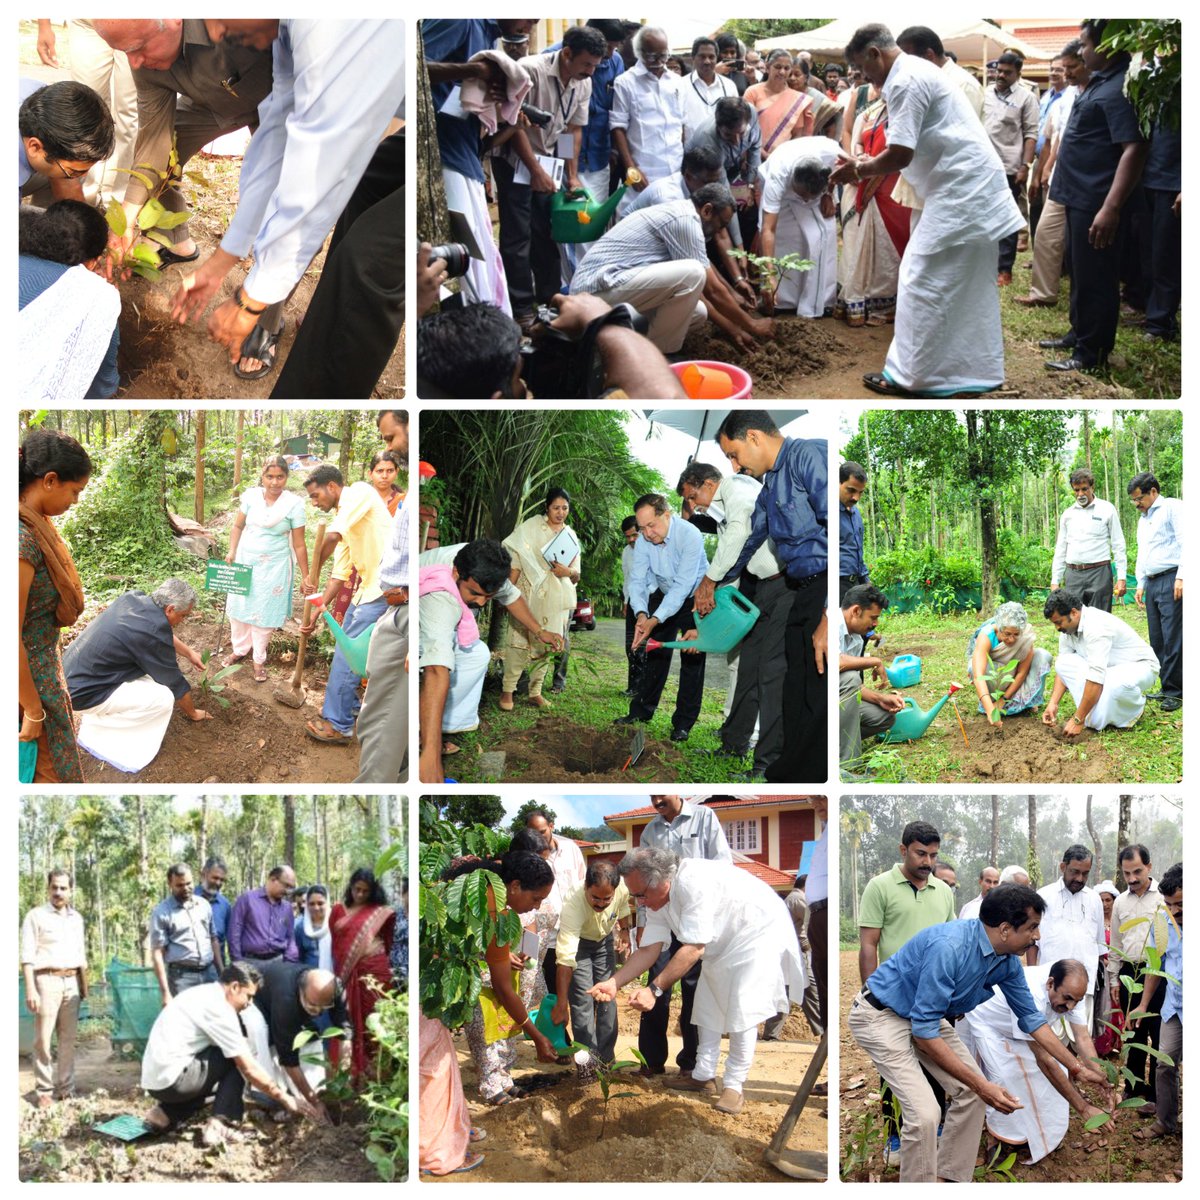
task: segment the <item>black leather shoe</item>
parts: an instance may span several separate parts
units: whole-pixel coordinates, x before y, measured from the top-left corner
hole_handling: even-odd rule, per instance
[[[635,717],[630,713],[612,720],[614,725],[627,725],[642,724],[646,723],[640,719]]]
[[[679,729],[673,729],[670,735],[670,741],[677,743],[687,742],[691,731]]]
[[[1156,690],[1146,694],[1145,699],[1150,702],[1157,702],[1164,699],[1164,693],[1160,690]]]
[[[1075,343],[1074,338],[1069,336],[1040,340],[1038,344],[1041,349],[1072,349]]]
[[[1073,372],[1092,373],[1096,368],[1072,357],[1062,360],[1044,362],[1044,370],[1062,373]]]
[[[1180,697],[1170,696],[1164,696],[1160,702],[1160,709],[1164,712],[1174,712],[1179,710],[1182,706],[1182,701]]]

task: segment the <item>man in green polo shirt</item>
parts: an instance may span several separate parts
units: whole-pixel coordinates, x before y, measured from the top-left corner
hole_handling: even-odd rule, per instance
[[[919,931],[930,926],[953,920],[956,916],[952,889],[933,875],[940,844],[940,833],[927,822],[915,821],[906,825],[902,833],[900,848],[901,860],[891,870],[871,879],[864,890],[859,909],[860,944],[859,957],[860,980],[865,983],[874,970]]]

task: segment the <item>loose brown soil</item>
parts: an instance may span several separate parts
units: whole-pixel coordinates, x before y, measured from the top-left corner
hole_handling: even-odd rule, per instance
[[[80,1046],[77,1056],[77,1099],[60,1102],[45,1111],[20,1101],[19,1177],[22,1181],[91,1182],[178,1182],[371,1182],[379,1178],[362,1153],[364,1138],[355,1124],[323,1129],[294,1121],[279,1126],[248,1108],[247,1141],[216,1150],[204,1148],[198,1140],[204,1117],[188,1122],[178,1131],[125,1143],[94,1131],[92,1126],[122,1115],[143,1116],[153,1105],[139,1087],[140,1063],[112,1058],[106,1038]],[[29,1060],[20,1060],[19,1091],[28,1101],[35,1087]]]
[[[1145,1144],[1134,1139],[1134,1134],[1149,1123],[1132,1112],[1119,1114],[1105,1146],[1088,1153],[1081,1143],[1095,1140],[1084,1134],[1079,1119],[1075,1116],[1061,1146],[1038,1163],[1030,1166],[1014,1165],[1013,1172],[1020,1182],[1179,1182],[1183,1177],[1182,1143],[1177,1137]],[[844,1164],[847,1151],[871,1114],[879,1127],[880,1103],[879,1076],[872,1062],[849,1033],[845,1020],[859,985],[856,950],[840,952],[840,1056],[839,1161]],[[874,1137],[866,1164],[856,1167],[844,1178],[858,1182],[899,1182],[896,1156],[884,1167],[882,1137]]]
[[[255,684],[251,667],[245,666],[224,680],[228,708],[202,697],[194,687],[192,698],[197,707],[211,713],[213,720],[194,722],[176,709],[157,757],[139,773],[129,775],[81,751],[86,782],[115,784],[134,783],[343,783],[352,781],[358,773],[358,743],[340,746],[319,743],[307,735],[304,722],[320,715],[329,663],[312,655],[303,677],[308,699],[301,709],[289,708],[273,699],[275,689],[289,691],[295,663],[295,640],[285,635],[274,638],[267,664],[268,681]],[[216,644],[216,622],[195,620],[182,627],[181,635],[188,644],[202,652]],[[185,677],[194,682],[200,674],[189,664],[179,659]],[[229,653],[227,625],[221,657]]]
[[[716,1112],[713,1098],[674,1092],[656,1081],[622,1072],[611,1092],[633,1092],[634,1096],[610,1100],[607,1127],[599,1141],[604,1106],[598,1084],[577,1084],[570,1069],[540,1066],[527,1042],[520,1044],[515,1078],[556,1071],[562,1078],[555,1086],[534,1091],[530,1097],[498,1108],[480,1102],[473,1063],[463,1036],[456,1037],[459,1064],[473,1124],[487,1130],[483,1166],[466,1174],[444,1177],[455,1181],[572,1182],[783,1182],[787,1177],[763,1161],[763,1152],[780,1124],[815,1049],[814,1044],[759,1044],[745,1091],[746,1105],[737,1117]],[[799,1162],[799,1152],[825,1154],[827,1100],[814,1096],[801,1114],[785,1151]],[[620,1000],[618,1058],[626,1058],[626,1047],[637,1043],[624,1032],[628,1021],[627,1006]],[[669,1059],[672,1063],[681,1043],[672,1036]]]
[[[506,752],[504,781],[633,782],[643,779],[673,778],[682,755],[669,743],[647,737],[645,749],[635,766],[624,772],[620,770],[630,756],[632,732],[623,726],[619,731],[591,728],[551,715],[543,717],[534,725],[509,737],[493,748]]]

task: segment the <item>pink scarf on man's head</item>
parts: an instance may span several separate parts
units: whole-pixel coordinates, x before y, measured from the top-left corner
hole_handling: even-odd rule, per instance
[[[436,592],[445,592],[453,596],[459,603],[462,614],[456,633],[459,647],[465,650],[480,640],[479,630],[475,616],[469,606],[463,601],[451,566],[446,565],[419,566],[419,595],[423,596]]]

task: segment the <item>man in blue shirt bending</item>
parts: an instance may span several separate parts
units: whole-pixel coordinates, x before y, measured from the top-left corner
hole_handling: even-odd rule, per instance
[[[1009,884],[996,887],[983,898],[979,918],[946,922],[920,931],[874,971],[853,1001],[847,1024],[858,1045],[866,1051],[902,1107],[900,1182],[971,1181],[987,1104],[1004,1113],[1020,1108],[1020,1102],[1004,1088],[984,1078],[953,1027],[957,1018],[990,999],[998,985],[1022,1030],[1078,1080],[1106,1086],[1106,1078],[1067,1051],[1051,1031],[1026,982],[1020,956],[1037,940],[1046,901],[1029,886]],[[938,1136],[940,1109],[922,1068],[938,1080],[949,1102],[940,1140]]]
[[[638,615],[630,650],[636,653],[652,637],[667,642],[694,628],[693,595],[708,566],[703,536],[695,527],[672,512],[666,497],[652,493],[637,499],[634,509],[640,536],[635,544],[629,590],[629,606]],[[706,655],[687,652],[682,656],[676,705],[672,720],[671,741],[686,742],[701,709]],[[655,714],[671,665],[672,649],[655,649],[648,652],[627,714],[613,723],[625,725],[649,722]]]

